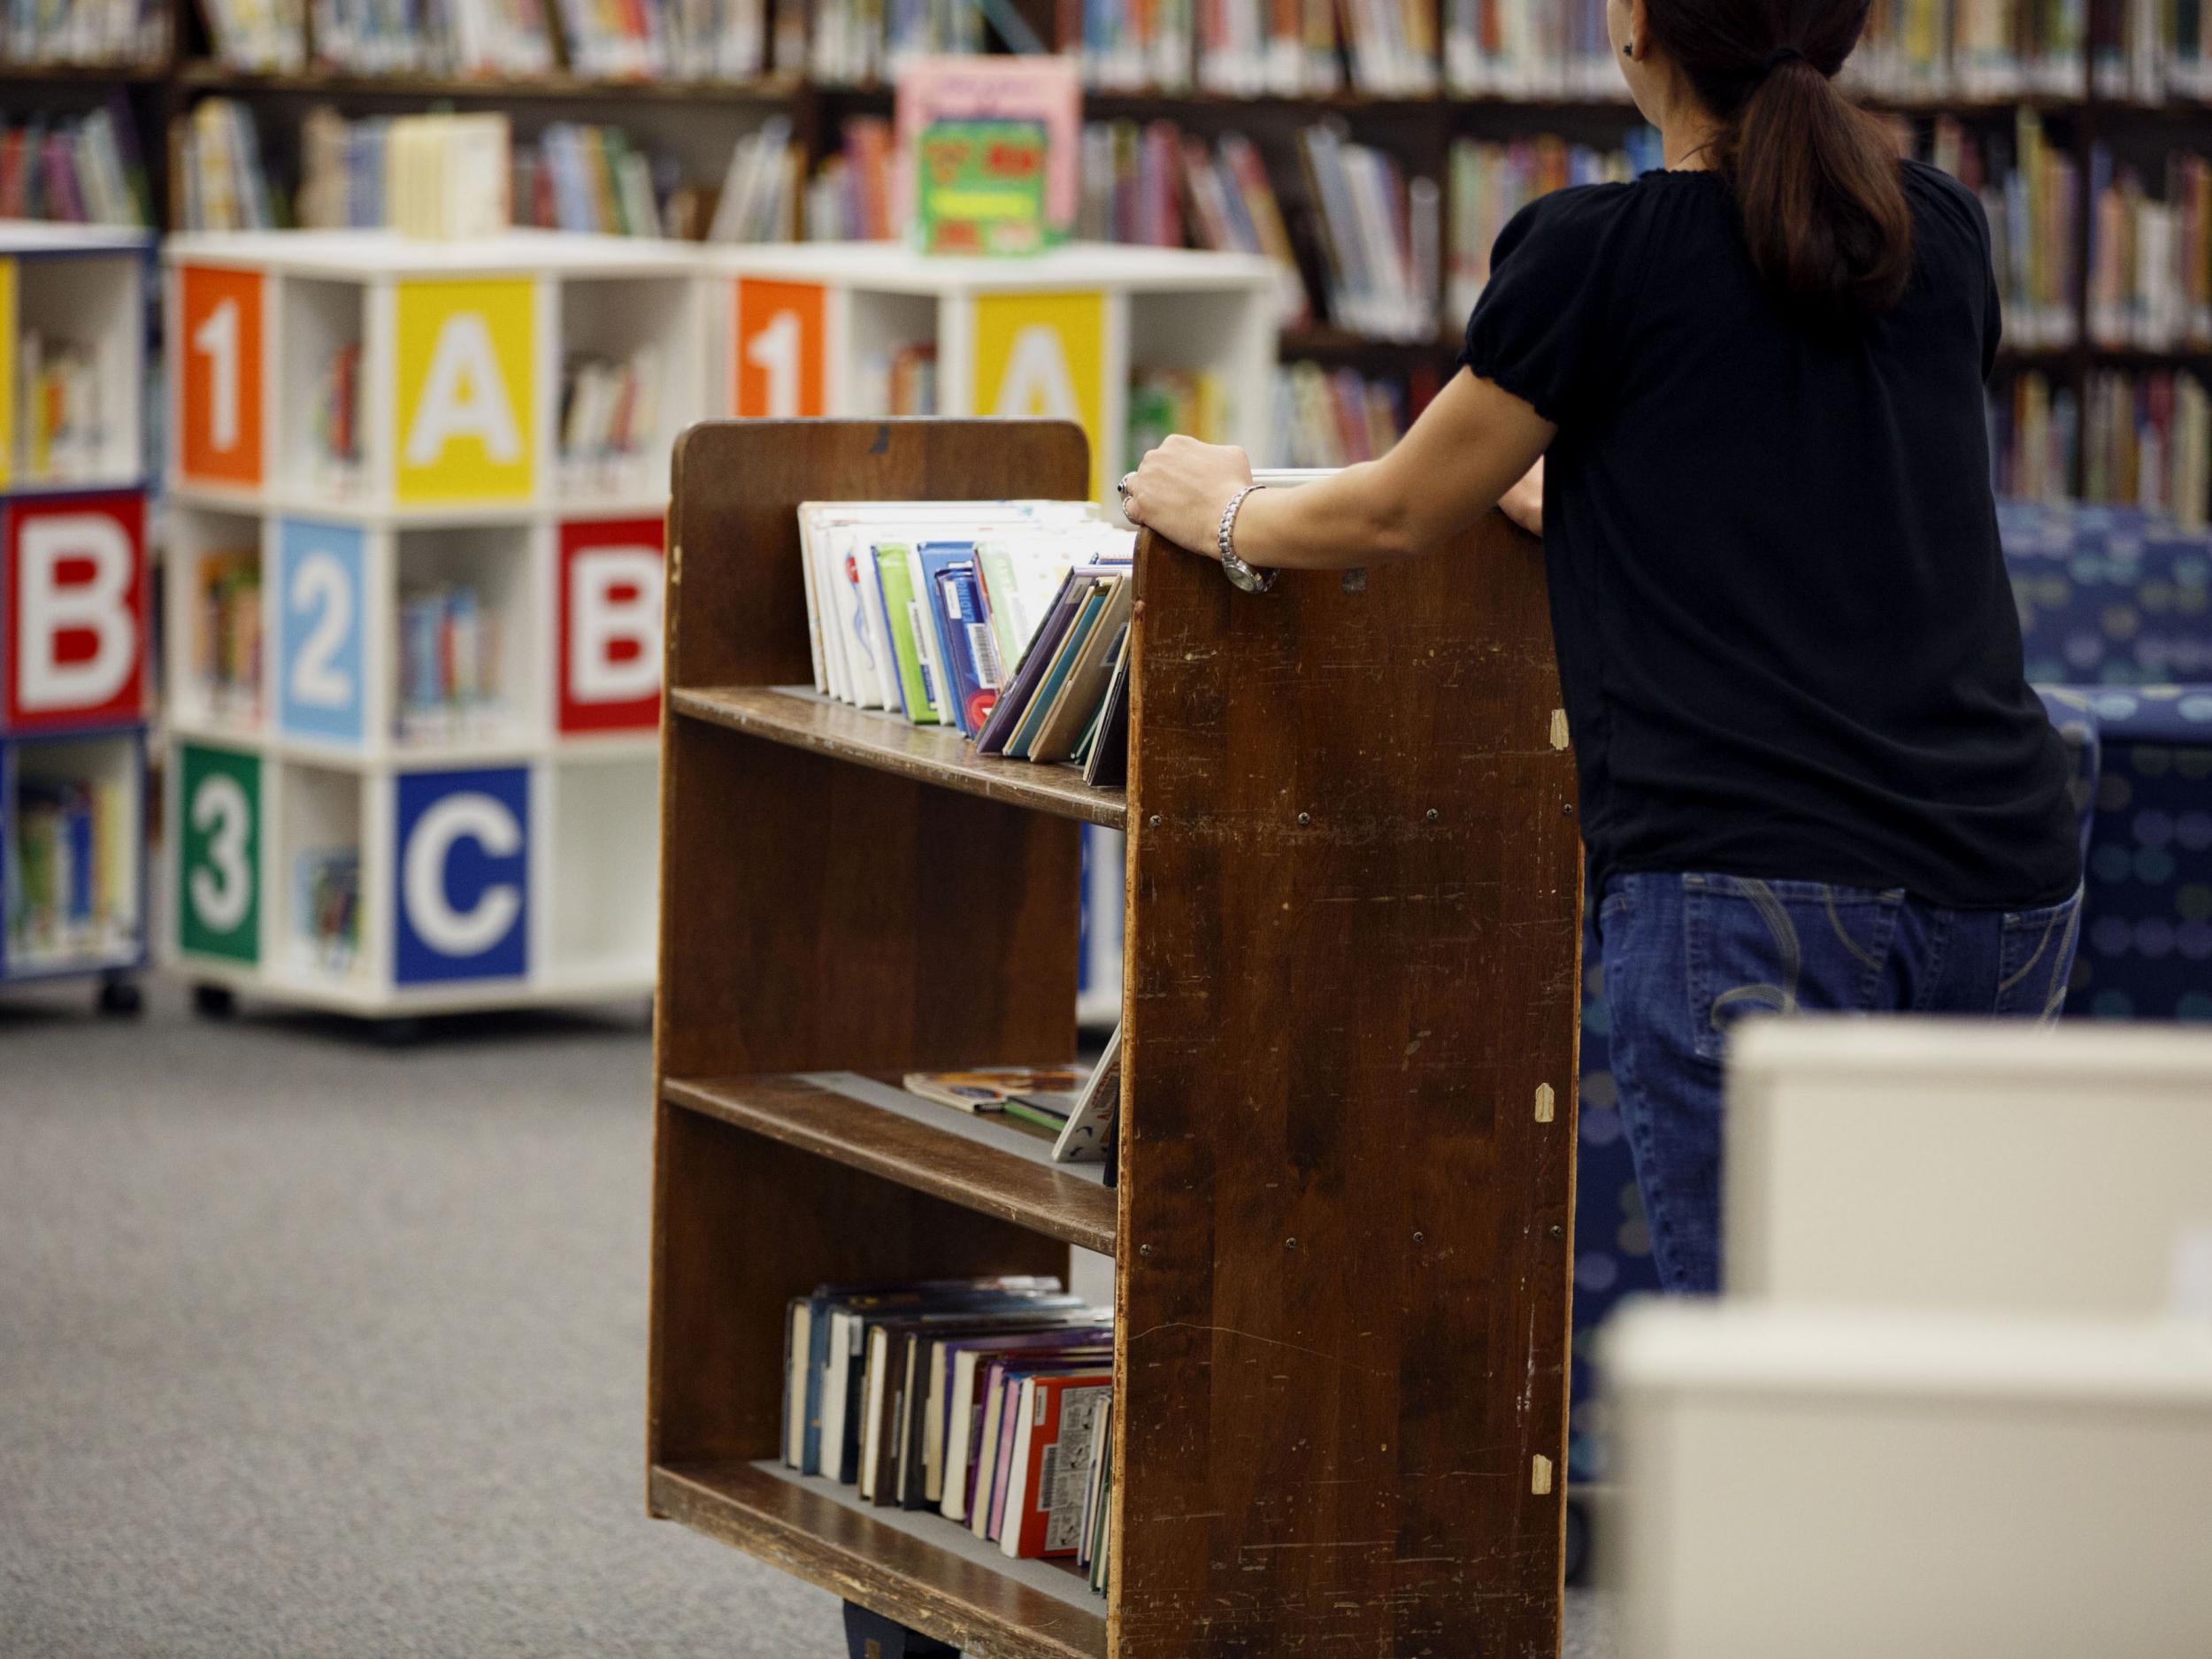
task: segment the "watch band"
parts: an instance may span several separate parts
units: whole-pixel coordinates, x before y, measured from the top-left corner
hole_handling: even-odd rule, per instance
[[[1252,482],[1240,488],[1230,499],[1222,514],[1217,531],[1217,551],[1225,577],[1241,591],[1262,594],[1272,588],[1279,572],[1274,570],[1259,571],[1235,554],[1233,544],[1233,527],[1240,510],[1248,495],[1266,486]]]

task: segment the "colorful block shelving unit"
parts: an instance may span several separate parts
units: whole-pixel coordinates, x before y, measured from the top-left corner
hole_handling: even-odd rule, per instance
[[[1241,445],[1264,464],[1271,443],[1278,328],[1274,267],[1257,257],[1111,244],[1068,244],[1032,259],[938,258],[879,243],[818,243],[709,250],[710,301],[718,336],[714,390],[720,412],[742,417],[940,415],[1074,419],[1090,441],[1092,496],[1114,505],[1113,482],[1141,457],[1143,388],[1178,388],[1187,396],[1172,429]],[[1086,826],[1080,1017],[1085,1026],[1109,1028],[1119,1016],[1121,837],[1116,831]],[[927,391],[911,395],[917,366]]]
[[[705,413],[705,312],[695,260],[682,250],[618,240],[521,233],[472,242],[411,242],[380,232],[185,235],[165,244],[173,480],[168,592],[171,950],[211,1010],[242,992],[371,1017],[586,1000],[649,993],[652,981],[660,623],[668,457],[675,434]]]
[[[128,976],[145,962],[148,583],[145,551],[145,349],[150,240],[134,232],[0,221],[0,984],[97,975],[103,1009],[134,1011],[139,993]]]

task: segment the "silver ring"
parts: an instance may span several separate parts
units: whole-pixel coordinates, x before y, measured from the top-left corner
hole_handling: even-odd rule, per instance
[[[1132,481],[1136,475],[1133,472],[1125,473],[1118,480],[1116,487],[1118,495],[1125,502],[1130,497]]]

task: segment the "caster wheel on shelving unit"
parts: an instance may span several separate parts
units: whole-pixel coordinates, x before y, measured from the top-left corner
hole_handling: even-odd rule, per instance
[[[193,988],[193,1005],[195,1012],[203,1017],[216,1019],[225,1019],[234,1017],[237,1010],[237,1001],[234,992],[225,987],[202,983]]]
[[[103,979],[98,989],[96,1004],[99,1012],[107,1016],[125,1018],[136,1017],[143,1010],[142,989],[134,981],[120,978]]]
[[[1589,1566],[1590,1543],[1588,1508],[1582,1502],[1571,1498],[1566,1506],[1563,1575],[1565,1583],[1571,1587],[1586,1582]]]

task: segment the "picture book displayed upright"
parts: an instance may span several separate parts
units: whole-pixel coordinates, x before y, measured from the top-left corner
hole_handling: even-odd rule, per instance
[[[96,974],[104,1010],[134,1012],[140,995],[129,975],[145,962],[148,663],[145,402],[150,237],[136,232],[0,220],[0,985]]]
[[[674,435],[703,413],[705,334],[696,270],[682,250],[618,239],[533,233],[427,243],[374,231],[184,235],[165,244],[171,395],[171,528],[165,565],[171,817],[167,947],[213,1009],[239,991],[372,1017],[627,995],[651,988],[660,631],[668,459]]]
[[[1539,549],[1496,515],[1437,558],[1364,571],[1290,573],[1263,596],[1232,589],[1212,561],[1140,536],[1127,615],[1125,787],[815,687],[805,542],[829,503],[1085,502],[1097,462],[1073,423],[945,419],[710,422],[684,435],[675,457],[665,663],[648,1507],[779,1563],[902,1629],[995,1659],[1209,1659],[1298,1653],[1551,1655],[1560,1637],[1582,864]],[[1079,829],[1124,830],[1126,961],[1117,1059],[1094,1070],[1074,1123],[1110,1087],[1102,1160],[1030,1129],[1075,1082]],[[1113,1265],[1110,1309],[1065,1294],[1102,1255]]]
[[[1114,480],[1171,432],[1241,445],[1258,457],[1269,449],[1278,327],[1273,266],[1258,256],[1094,243],[1066,243],[1033,257],[936,257],[884,243],[833,242],[710,248],[704,257],[718,277],[711,299],[719,337],[711,388],[717,413],[741,417],[998,416],[1072,419],[1091,444],[1091,467],[1083,494],[1112,507]]]

